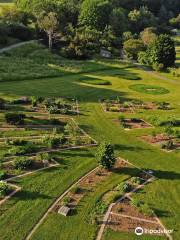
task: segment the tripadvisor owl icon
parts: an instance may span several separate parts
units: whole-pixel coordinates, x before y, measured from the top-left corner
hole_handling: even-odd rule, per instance
[[[140,236],[141,235],[143,234],[143,229],[141,227],[137,227],[135,230],[135,234]]]

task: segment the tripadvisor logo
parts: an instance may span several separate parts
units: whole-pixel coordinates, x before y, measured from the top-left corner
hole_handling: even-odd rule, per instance
[[[135,234],[139,236],[143,234],[144,230],[143,232],[143,228],[139,227],[136,227],[135,232]]]

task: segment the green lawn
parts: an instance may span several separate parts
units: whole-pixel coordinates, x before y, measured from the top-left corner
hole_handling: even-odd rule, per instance
[[[180,89],[177,84],[170,81],[165,81],[126,64],[111,60],[78,61],[66,60],[51,55],[45,50],[36,48],[36,51],[28,53],[21,49],[13,58],[11,54],[0,58],[0,65],[14,62],[12,66],[8,65],[7,70],[4,65],[4,72],[0,84],[0,96],[7,97],[26,95],[47,96],[58,96],[77,97],[80,103],[81,114],[76,119],[79,123],[81,127],[85,130],[99,142],[105,139],[115,145],[116,154],[125,158],[143,168],[150,168],[154,170],[156,176],[160,179],[146,187],[143,193],[135,195],[140,199],[144,199],[150,204],[165,225],[167,229],[175,229],[174,234],[175,239],[179,239],[180,235],[178,223],[179,219],[180,200],[180,186],[179,182],[180,174],[180,168],[179,164],[180,156],[180,152],[176,151],[171,153],[167,153],[162,151],[158,148],[141,141],[139,137],[155,130],[162,131],[161,127],[147,129],[126,131],[122,129],[118,123],[114,123],[113,120],[118,118],[120,114],[116,113],[104,113],[98,101],[101,98],[107,98],[118,95],[120,99],[124,100],[129,99],[140,99],[144,101],[163,101],[170,102],[174,109],[166,111],[158,110],[147,111],[143,110],[135,114],[125,116],[140,117],[148,121],[153,117],[166,119],[170,116],[178,118],[180,113],[179,106],[179,99]],[[68,151],[62,154],[63,162],[62,166],[27,177],[19,180],[19,185],[23,187],[23,191],[19,193],[5,205],[0,208],[0,239],[5,240],[21,240],[33,226],[46,210],[52,201],[57,197],[75,180],[94,167],[97,163],[94,157],[94,150],[77,150],[75,151]],[[78,240],[82,239],[93,240],[98,227],[94,225],[88,225],[87,220],[89,212],[93,210],[95,200],[110,188],[130,174],[123,170],[119,177],[115,176],[107,180],[107,184],[98,186],[95,192],[82,199],[78,208],[77,214],[72,217],[64,218],[55,214],[50,214],[44,223],[40,227],[32,239],[57,240],[62,236],[62,240]],[[153,95],[133,90],[130,86],[136,84],[143,84],[161,87],[168,90],[169,93],[157,95]],[[103,81],[110,81],[112,85],[92,85],[80,81],[81,77],[86,78],[86,77],[99,79]],[[126,239],[131,240],[135,239],[134,235],[114,233],[112,239],[110,233],[106,233],[106,240]],[[28,63],[33,53],[35,61],[30,66],[35,68],[28,68]],[[46,60],[42,60],[43,51],[49,56]],[[16,63],[16,58],[21,59],[21,65]],[[56,66],[51,73],[52,63]],[[12,69],[16,71],[11,75]],[[136,76],[134,81],[132,76]],[[148,240],[153,238],[143,238]]]

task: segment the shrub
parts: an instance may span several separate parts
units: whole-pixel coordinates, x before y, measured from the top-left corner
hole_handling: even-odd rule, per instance
[[[69,196],[65,196],[67,197],[64,197],[63,201],[63,205],[68,205],[70,203],[71,199]]]
[[[14,140],[11,140],[7,139],[7,141],[6,141],[8,145],[21,146],[23,146],[27,144],[28,142],[25,140],[18,139]]]
[[[26,169],[32,165],[32,160],[31,159],[23,158],[16,158],[14,162],[13,163],[14,168],[19,170],[23,170]]]
[[[3,109],[5,109],[5,100],[1,98],[0,99],[0,107],[1,111]]]
[[[162,149],[172,150],[174,148],[174,144],[172,140],[170,140],[166,143],[162,144]]]
[[[4,178],[6,174],[4,170],[0,170],[0,180],[4,179]]]
[[[27,41],[31,39],[32,39],[33,35],[32,29],[31,31],[28,27],[27,27],[21,24],[11,24],[7,27],[9,28],[9,33],[10,37],[16,38],[23,41]]]
[[[40,153],[37,155],[37,159],[39,159],[41,161],[49,161],[47,162],[51,161],[51,157],[49,153]]]
[[[9,189],[9,188],[6,182],[2,181],[0,181],[0,196],[5,196]]]
[[[27,142],[27,144],[23,146],[16,146],[9,150],[9,154],[14,155],[21,155],[33,153],[37,151],[37,146],[31,143],[32,142]]]
[[[26,114],[12,113],[6,113],[5,115],[5,119],[8,124],[17,125],[19,125],[24,124],[24,120],[26,116],[24,115]]]
[[[164,64],[160,63],[153,63],[152,66],[152,68],[156,71],[160,72],[164,70]]]
[[[44,140],[44,143],[47,144],[48,147],[51,148],[56,148],[60,145],[58,144],[61,144],[61,138],[60,137],[52,136],[48,137],[50,136],[46,137]]]
[[[124,41],[124,46],[123,48],[127,56],[127,57],[132,59],[137,60],[138,56],[138,53],[144,50],[145,49],[144,45],[142,41],[138,39],[131,39],[127,40],[125,43]]]
[[[83,190],[79,187],[77,186],[71,189],[71,193],[76,194],[78,194]]]
[[[102,143],[101,143],[97,151],[96,156],[100,165],[105,168],[107,169],[111,169],[114,166],[116,159],[114,155],[114,150],[111,144],[108,144],[104,142]]]

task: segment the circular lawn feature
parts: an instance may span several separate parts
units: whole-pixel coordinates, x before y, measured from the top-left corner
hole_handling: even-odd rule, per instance
[[[86,78],[80,78],[79,81],[83,83],[95,85],[111,85],[111,82],[107,80],[98,79],[94,78],[90,78],[88,77]]]
[[[139,92],[147,94],[158,95],[165,94],[169,93],[169,90],[165,88],[157,86],[152,85],[140,84],[133,84],[135,85],[131,85],[130,84],[129,89]]]

